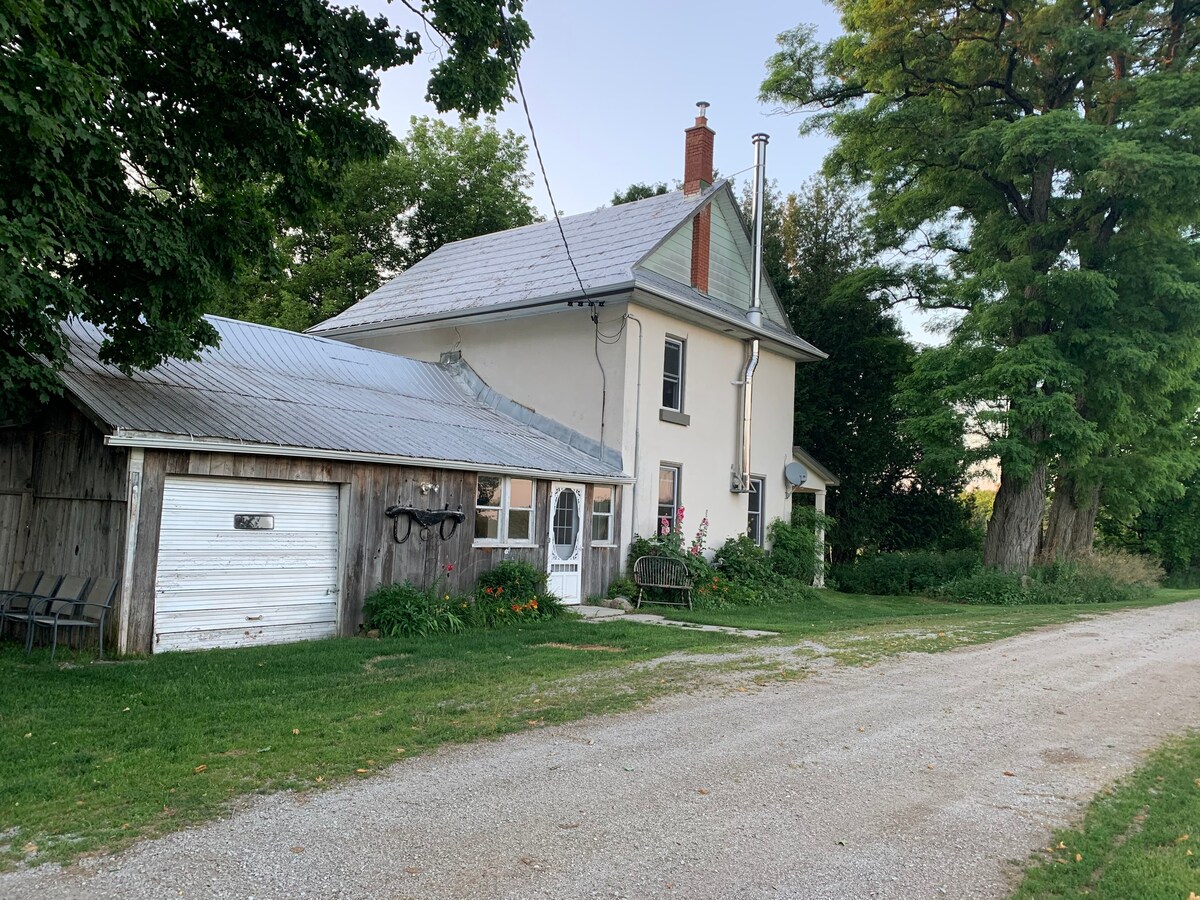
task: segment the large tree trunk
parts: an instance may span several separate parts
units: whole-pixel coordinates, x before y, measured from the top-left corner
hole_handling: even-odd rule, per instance
[[[1027,480],[1019,481],[1002,468],[1000,486],[995,498],[992,514],[988,524],[984,544],[984,566],[1006,572],[1024,573],[1034,563],[1038,549],[1047,488],[1047,468],[1045,464],[1037,464]]]
[[[1096,519],[1098,511],[1100,490],[1099,486],[1082,489],[1070,475],[1060,474],[1056,479],[1047,525],[1040,553],[1042,561],[1047,562],[1074,559],[1090,554],[1094,545]]]

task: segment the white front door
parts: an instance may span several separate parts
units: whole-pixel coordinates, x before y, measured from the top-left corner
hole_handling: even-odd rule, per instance
[[[551,492],[548,543],[548,589],[568,604],[580,604],[582,597],[582,521],[584,501],[584,486],[577,484],[553,483]]]

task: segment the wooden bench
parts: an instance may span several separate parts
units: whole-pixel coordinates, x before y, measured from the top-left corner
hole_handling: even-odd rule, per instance
[[[692,609],[691,594],[693,583],[685,562],[676,558],[653,556],[643,556],[634,561],[633,576],[638,592],[635,607],[640,608],[645,588],[682,591],[683,599],[674,603],[670,601],[659,601],[669,605],[686,605],[688,609]]]

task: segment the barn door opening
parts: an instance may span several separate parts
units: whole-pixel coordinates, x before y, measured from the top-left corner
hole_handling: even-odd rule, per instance
[[[582,513],[584,501],[584,486],[577,484],[553,483],[551,494],[548,543],[548,565],[549,589],[568,604],[579,604],[582,598]]]

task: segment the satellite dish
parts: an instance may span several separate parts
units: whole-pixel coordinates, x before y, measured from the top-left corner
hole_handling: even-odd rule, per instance
[[[804,485],[808,479],[808,471],[800,462],[791,462],[785,466],[784,473],[784,478],[790,486],[796,487]]]

